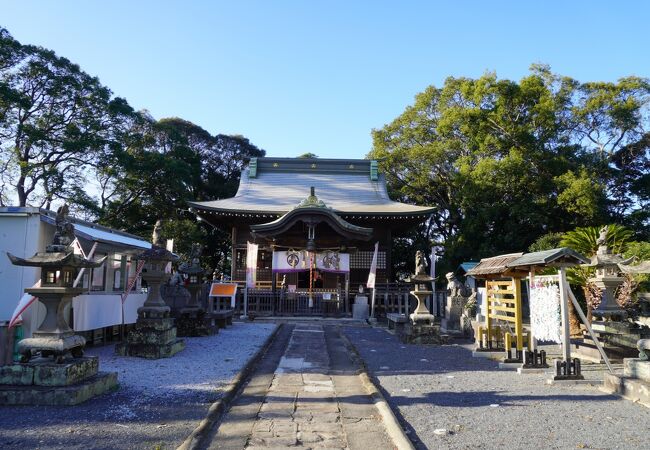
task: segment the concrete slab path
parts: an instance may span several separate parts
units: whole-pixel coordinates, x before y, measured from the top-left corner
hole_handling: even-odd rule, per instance
[[[358,365],[351,357],[340,336],[338,327],[299,323],[294,325],[285,325],[239,397],[235,401],[212,437],[208,448],[215,449],[261,449],[294,447],[305,448],[372,449],[377,450],[395,448],[385,429],[384,424],[371,396],[364,386],[358,374]]]

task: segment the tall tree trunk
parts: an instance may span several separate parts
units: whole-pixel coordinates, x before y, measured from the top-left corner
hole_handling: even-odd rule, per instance
[[[25,179],[24,176],[21,176],[18,181],[16,188],[18,196],[18,202],[19,202],[18,206],[23,207],[27,206],[26,205],[27,196],[25,191],[24,184]]]

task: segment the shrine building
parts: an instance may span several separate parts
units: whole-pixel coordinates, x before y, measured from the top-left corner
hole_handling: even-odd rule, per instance
[[[247,257],[247,242],[258,244],[257,267],[255,271],[256,287],[276,292],[281,286],[290,292],[298,292],[315,289],[330,299],[330,294],[344,298],[347,311],[350,292],[356,292],[359,285],[366,285],[376,243],[379,243],[376,280],[379,285],[393,281],[391,270],[391,249],[393,237],[424,221],[432,213],[432,208],[401,203],[389,199],[384,175],[379,173],[377,160],[340,159],[277,158],[252,158],[247,168],[242,171],[239,188],[234,198],[190,203],[190,209],[200,219],[232,234],[232,280],[243,283],[246,279]]]

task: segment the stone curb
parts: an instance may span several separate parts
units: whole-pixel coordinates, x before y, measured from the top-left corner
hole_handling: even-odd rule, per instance
[[[384,397],[375,384],[367,372],[367,368],[363,359],[356,348],[341,330],[340,335],[343,342],[350,351],[352,356],[356,359],[360,367],[359,376],[364,386],[368,391],[373,399],[373,401],[381,416],[386,429],[387,433],[397,448],[401,450],[414,450],[414,446],[399,423],[397,419]]]
[[[233,379],[231,383],[225,388],[223,396],[209,407],[207,415],[176,450],[196,450],[204,447],[204,442],[213,426],[222,416],[226,411],[228,406],[245,383],[246,380],[264,354],[265,354],[281,327],[281,324],[276,324],[275,328],[255,354],[249,360]]]

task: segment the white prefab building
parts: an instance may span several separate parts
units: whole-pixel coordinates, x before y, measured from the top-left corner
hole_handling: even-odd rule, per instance
[[[136,236],[84,221],[70,218],[75,228],[75,234],[85,254],[89,254],[94,247],[93,259],[97,260],[107,256],[106,262],[102,266],[85,272],[79,285],[85,289],[85,293],[75,298],[67,315],[73,329],[93,338],[93,332],[125,324],[136,323],[137,309],[145,302],[146,294],[141,293],[139,278],[122,304],[122,295],[136,273],[136,256],[144,250],[152,247],[150,243]],[[55,230],[55,212],[33,207],[2,207],[0,211],[0,303],[0,325],[6,325],[24,293],[24,289],[34,286],[40,278],[40,268],[13,266],[7,256],[7,252],[22,258],[29,258],[39,251],[44,251],[46,246],[51,243]],[[22,315],[24,336],[28,338],[44,318],[45,308],[38,302],[34,302]]]

